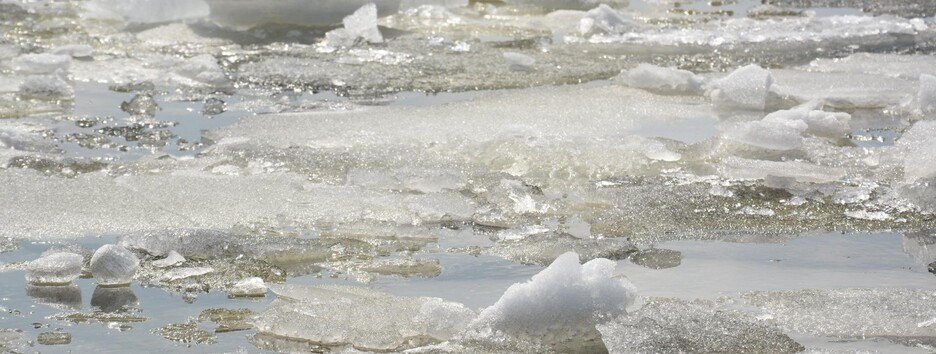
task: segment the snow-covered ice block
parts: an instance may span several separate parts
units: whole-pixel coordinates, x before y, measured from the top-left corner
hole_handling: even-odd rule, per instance
[[[183,256],[176,251],[172,249],[165,258],[159,260],[153,261],[153,266],[160,268],[164,268],[173,266],[178,265],[185,262],[186,260]]]
[[[120,20],[130,23],[140,23],[144,24],[166,22],[205,17],[210,14],[210,9],[207,3],[201,0],[92,0],[84,4],[83,16],[89,18],[113,20]]]
[[[91,259],[91,272],[98,284],[107,286],[112,285],[123,285],[131,282],[139,267],[139,259],[131,252],[122,246],[109,244],[101,247],[95,252]]]
[[[434,298],[399,297],[374,290],[356,287],[328,285],[324,286],[307,286],[286,284],[269,286],[278,296],[256,319],[253,324],[262,333],[326,344],[349,344],[361,350],[373,350],[390,351],[403,349],[417,340],[444,341],[463,331],[470,321],[477,316],[475,312],[460,304],[447,302]]]
[[[84,259],[81,255],[67,252],[61,252],[43,256],[26,264],[26,279],[29,283],[39,285],[49,285],[68,284],[78,277],[80,274]]]
[[[71,57],[67,55],[60,55],[45,53],[37,54],[25,54],[12,59],[11,63],[14,71],[24,74],[48,74],[56,72],[58,70],[68,70],[71,63]]]
[[[714,82],[710,94],[713,103],[716,107],[728,109],[735,108],[739,109],[762,110],[766,108],[768,96],[774,79],[771,73],[757,65],[752,64],[735,70],[727,76]]]
[[[919,86],[918,99],[921,110],[924,114],[932,113],[936,113],[936,76],[925,74],[919,76]]]
[[[354,44],[359,39],[369,43],[383,43],[383,38],[378,27],[378,10],[375,4],[371,3],[363,6],[350,15],[346,16],[342,21],[344,27],[327,32],[326,35],[326,42],[329,46],[334,47],[349,46]]]
[[[637,311],[627,316],[616,317],[613,321],[598,326],[607,349],[613,353],[797,353],[805,348],[775,327],[759,322],[752,316],[711,301],[699,300],[688,302],[672,299],[651,299]]]
[[[560,256],[548,267],[527,282],[512,285],[495,304],[483,310],[477,319],[471,323],[472,330],[482,334],[494,331],[521,339],[550,344],[557,344],[570,341],[591,341],[600,337],[596,325],[616,316],[626,314],[626,307],[633,303],[636,291],[634,286],[626,279],[612,275],[617,263],[607,259],[596,259],[581,265],[577,253],[569,252]]]
[[[614,80],[628,86],[645,90],[656,93],[672,95],[694,95],[702,93],[702,79],[689,71],[672,68],[667,68],[645,63],[641,63],[636,67],[620,74]]]
[[[534,66],[536,62],[534,58],[527,55],[521,53],[511,52],[504,52],[503,56],[511,70],[520,71],[531,71],[535,70]]]
[[[236,282],[228,292],[229,296],[240,297],[261,297],[266,295],[268,288],[262,279],[258,277],[249,277]]]

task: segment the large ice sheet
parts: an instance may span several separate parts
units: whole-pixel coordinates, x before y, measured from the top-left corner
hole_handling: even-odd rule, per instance
[[[612,321],[598,326],[602,334],[602,339],[611,353],[690,353],[795,353],[804,350],[804,347],[777,329],[725,304],[713,301],[701,300],[689,302],[663,298],[651,298],[638,310],[626,316],[619,316]]]

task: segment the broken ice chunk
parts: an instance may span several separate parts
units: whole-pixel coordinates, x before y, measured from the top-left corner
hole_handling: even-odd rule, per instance
[[[203,54],[191,58],[185,61],[175,69],[176,73],[182,76],[195,81],[199,83],[215,87],[228,85],[228,80],[226,76],[213,55],[207,54]]]
[[[770,72],[755,64],[751,64],[736,70],[727,76],[714,82],[710,94],[713,103],[716,107],[727,109],[735,108],[739,109],[762,110],[766,108],[768,95],[774,79]]]
[[[26,54],[12,59],[12,66],[14,71],[25,74],[48,74],[53,73],[60,69],[67,70],[71,63],[71,57],[66,55],[59,55],[44,53],[38,54]]]
[[[185,258],[175,250],[171,250],[165,258],[158,260],[153,262],[153,265],[158,268],[164,268],[173,266],[186,262]]]
[[[925,114],[932,113],[936,113],[936,76],[925,74],[921,74],[919,79],[920,85],[918,95],[921,111]]]
[[[789,150],[799,148],[802,144],[803,140],[802,133],[808,129],[808,125],[804,122],[791,120],[760,120],[762,121],[744,122],[736,125],[725,132],[724,137],[728,139],[765,149],[776,150]]]
[[[39,285],[53,285],[66,284],[70,283],[80,275],[81,270],[84,260],[82,256],[74,253],[66,252],[60,252],[47,255],[27,263],[26,268],[26,279],[29,283]]]
[[[129,101],[122,102],[120,106],[121,110],[135,116],[154,117],[156,112],[159,108],[159,107],[154,98],[149,94],[142,93],[136,95]]]
[[[106,286],[113,285],[125,285],[131,282],[139,267],[139,259],[131,252],[125,248],[118,245],[111,244],[100,247],[94,254],[91,259],[91,272],[98,284]]]
[[[507,62],[510,69],[516,71],[535,71],[534,66],[536,62],[534,58],[524,54],[513,52],[504,52],[503,55],[504,58]]]
[[[65,45],[57,47],[49,51],[51,54],[60,55],[65,55],[70,56],[74,58],[84,58],[91,57],[93,52],[93,48],[89,45],[77,44],[71,45]]]
[[[616,263],[607,259],[595,259],[581,266],[577,253],[569,252],[556,259],[551,265],[527,282],[512,285],[494,305],[483,310],[478,318],[471,323],[471,328],[479,333],[494,331],[518,338],[546,344],[557,344],[567,342],[585,342],[597,340],[601,337],[595,326],[612,318],[626,313],[626,307],[633,303],[636,289],[627,279],[613,276]]]
[[[178,268],[168,271],[161,276],[158,280],[165,282],[171,282],[177,280],[193,277],[195,277],[215,272],[215,269],[210,267],[185,267],[183,268]]]
[[[344,286],[326,286],[276,285],[270,287],[278,296],[256,319],[253,324],[261,333],[331,345],[349,344],[361,350],[396,351],[426,340],[435,341],[449,340],[452,333],[461,333],[474,316],[474,312],[460,305],[433,298],[400,297],[368,289]]]
[[[361,7],[352,14],[343,19],[343,28],[336,29],[326,33],[326,41],[328,45],[332,47],[351,46],[359,39],[369,43],[383,43],[383,38],[377,25],[378,11],[377,6],[372,2]]]
[[[642,89],[656,93],[670,95],[694,95],[702,93],[702,79],[689,71],[672,68],[667,68],[645,63],[641,63],[636,67],[624,72],[615,78],[615,82],[619,82],[627,86]]]
[[[141,23],[145,24],[165,22],[209,16],[210,11],[208,4],[201,0],[93,0],[85,3],[83,9],[83,16],[89,18],[115,20],[120,20],[130,23]]]
[[[803,104],[789,110],[782,110],[771,113],[764,117],[762,121],[785,122],[800,121],[805,122],[807,126],[806,133],[818,136],[832,138],[843,138],[850,130],[849,124],[851,117],[848,113],[840,112],[828,112],[821,110],[821,101],[815,100]]]
[[[262,297],[266,295],[268,289],[262,278],[256,277],[250,277],[241,280],[234,284],[234,285],[228,292],[229,296],[238,297]]]
[[[624,19],[616,10],[605,4],[601,4],[593,9],[589,10],[579,23],[579,30],[581,34],[586,35],[620,33],[632,27],[632,23]]]

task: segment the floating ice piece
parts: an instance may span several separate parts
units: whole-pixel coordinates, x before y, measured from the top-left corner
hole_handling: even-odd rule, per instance
[[[342,18],[348,16],[361,7],[370,3],[375,3],[378,15],[383,16],[396,13],[402,0],[348,0],[323,2],[316,0],[290,0],[268,1],[238,0],[206,0],[210,7],[211,19],[223,25],[243,28],[266,24],[286,24],[310,26],[321,26],[341,23]]]
[[[710,94],[713,103],[716,107],[728,109],[735,108],[739,109],[762,110],[766,108],[768,95],[774,79],[770,72],[755,64],[751,64],[736,70],[727,76],[714,82]]]
[[[478,318],[469,326],[479,333],[497,332],[531,341],[552,344],[567,342],[585,342],[595,340],[601,336],[595,326],[615,316],[626,314],[626,307],[633,303],[635,296],[635,288],[627,279],[612,276],[617,263],[606,259],[596,259],[581,265],[577,254],[570,252],[559,256],[551,265],[527,282],[512,285],[495,304],[483,310]]]
[[[593,9],[589,10],[579,23],[579,32],[584,35],[620,33],[625,31],[633,26],[632,22],[624,19],[616,10],[605,4],[601,4]]]
[[[229,296],[240,297],[261,297],[266,295],[268,289],[262,278],[256,277],[249,277],[236,282],[228,292]]]
[[[918,98],[921,110],[925,114],[936,113],[936,76],[926,74],[922,74],[919,78],[920,85],[918,94]]]
[[[745,353],[749,352],[764,353],[796,353],[804,350],[802,346],[776,328],[756,320],[751,316],[712,301],[699,300],[688,302],[672,299],[651,299],[641,309],[627,316],[616,317],[613,321],[598,326],[607,349],[612,353]]]
[[[58,75],[36,75],[26,78],[20,86],[20,93],[26,97],[48,99],[72,99],[74,95],[74,88],[67,82]]]
[[[39,285],[53,285],[66,284],[70,283],[80,275],[81,269],[85,259],[80,255],[74,253],[60,252],[47,255],[27,263],[26,268],[26,279],[29,283]]]
[[[724,158],[718,167],[718,171],[722,176],[733,179],[765,179],[771,177],[788,178],[803,183],[825,183],[837,181],[846,176],[844,169],[822,166],[800,161],[777,161],[755,160],[736,157]]]
[[[11,63],[14,71],[25,74],[48,74],[56,72],[58,70],[68,70],[71,63],[71,57],[67,55],[60,55],[44,53],[38,54],[26,54],[12,59]]]
[[[116,245],[104,245],[95,252],[91,259],[91,272],[98,284],[107,286],[112,285],[122,285],[130,283],[139,267],[139,259],[131,252],[122,246]]]
[[[773,112],[764,117],[763,121],[785,122],[798,121],[806,122],[807,126],[806,133],[818,136],[832,138],[843,138],[846,134],[850,132],[850,124],[851,117],[848,113],[840,112],[828,112],[821,110],[821,104],[817,99],[803,104],[790,110],[784,110]]]
[[[166,22],[205,17],[210,14],[210,9],[207,3],[201,0],[92,0],[84,4],[83,16],[89,18],[115,20],[120,20],[130,23],[140,23],[144,24]]]
[[[672,68],[667,68],[645,63],[641,63],[636,67],[621,74],[614,79],[615,81],[631,87],[643,89],[655,93],[673,95],[696,95],[702,93],[702,79],[689,71]]]
[[[513,52],[504,52],[503,55],[504,58],[507,62],[511,70],[520,71],[535,71],[534,66],[536,62],[534,58],[524,54]]]
[[[174,266],[185,262],[187,260],[183,256],[176,251],[172,249],[165,258],[159,260],[153,261],[153,266],[160,268],[164,268]]]
[[[278,297],[256,319],[253,324],[262,333],[332,345],[349,344],[359,349],[389,351],[404,349],[414,340],[444,341],[461,332],[477,314],[461,304],[447,302],[434,298],[399,297],[373,290],[344,286],[312,286],[288,285],[270,285]]]
[[[760,120],[762,121],[743,122],[736,125],[727,130],[724,135],[725,138],[761,148],[773,150],[790,150],[798,148],[802,145],[803,139],[803,133],[808,129],[808,125],[804,121],[786,120]]]
[[[359,39],[369,43],[383,43],[383,38],[377,25],[378,11],[376,5],[372,2],[361,7],[352,14],[347,16],[342,20],[343,28],[335,29],[326,33],[326,43],[332,47],[351,46]]]
[[[73,58],[84,58],[91,57],[93,53],[93,49],[90,45],[78,44],[74,44],[70,45],[65,45],[54,48],[48,52],[57,55],[65,55],[70,56]]]

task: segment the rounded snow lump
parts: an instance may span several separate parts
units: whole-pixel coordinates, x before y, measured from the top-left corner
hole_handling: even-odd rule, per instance
[[[98,284],[106,286],[111,285],[123,285],[131,283],[134,276],[139,267],[139,259],[131,252],[122,246],[116,245],[104,245],[95,252],[91,259],[91,271]]]
[[[84,260],[82,256],[74,253],[66,252],[60,252],[43,256],[35,260],[28,263],[26,267],[26,279],[29,283],[37,285],[60,285],[70,283],[80,275],[82,265]]]

